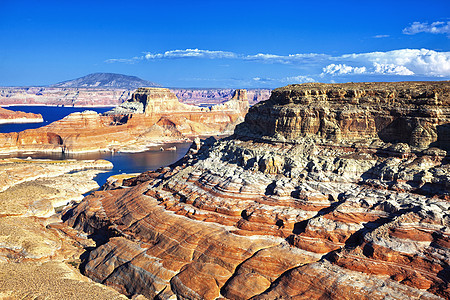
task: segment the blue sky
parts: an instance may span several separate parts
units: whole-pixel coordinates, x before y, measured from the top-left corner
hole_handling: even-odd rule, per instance
[[[171,87],[225,87],[238,88],[275,87],[311,81],[328,82],[422,80],[450,80],[450,1],[395,1],[263,1],[194,1],[36,1],[0,0],[0,86],[45,85],[79,77],[96,72],[109,72],[133,75]]]

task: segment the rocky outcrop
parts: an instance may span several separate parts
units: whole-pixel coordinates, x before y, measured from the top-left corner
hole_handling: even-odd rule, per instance
[[[111,87],[13,87],[0,87],[0,105],[30,105],[83,107],[116,106],[121,104],[131,98],[134,88],[130,89]],[[235,89],[170,89],[176,95],[180,102],[192,105],[204,105],[209,106],[219,104],[227,101],[231,99],[234,93]],[[248,102],[252,104],[269,99],[271,90],[267,89],[248,89]]]
[[[26,123],[38,123],[43,122],[43,120],[42,115],[38,114],[21,112],[22,111],[13,111],[5,109],[1,107],[0,108],[0,124],[5,124]]]
[[[0,90],[0,105],[29,105],[83,107],[115,106],[120,104],[130,98],[133,91],[124,89],[86,88],[63,88],[41,87],[2,87]]]
[[[233,99],[223,104],[210,108],[202,108],[178,102],[176,96],[167,89],[159,88],[141,88],[136,91],[130,100],[104,115],[91,111],[86,111],[82,113],[74,113],[45,127],[18,132],[0,134],[0,153],[31,151],[64,152],[109,151],[141,151],[146,150],[148,145],[190,139],[196,136],[231,134],[236,124],[242,122],[249,105],[246,100]]]
[[[371,142],[380,139],[384,142],[397,143],[406,143],[413,147],[423,149],[433,146],[449,149],[450,145],[450,93],[450,82],[422,82],[406,83],[355,83],[342,85],[334,84],[313,84],[292,85],[274,90],[270,100],[254,107],[253,113],[249,114],[245,124],[238,133],[244,135],[246,130],[251,136],[261,136],[277,141],[295,141],[298,137],[317,136],[330,142],[349,143],[358,141]]]
[[[182,102],[190,104],[199,105],[201,104],[206,105],[212,105],[222,103],[226,101],[231,99],[235,93],[235,89],[170,89]],[[252,105],[261,101],[269,99],[271,93],[271,89],[246,89],[248,101]]]
[[[68,227],[61,222],[60,215],[55,214],[55,210],[71,201],[81,201],[82,194],[99,187],[92,179],[105,168],[112,168],[111,162],[103,161],[60,161],[38,160],[2,159],[0,163],[0,179],[1,183],[0,200],[0,298],[5,299],[31,298],[60,299],[82,298],[87,299],[127,299],[114,290],[94,283],[83,275],[74,267],[80,264],[79,256],[83,253],[83,248],[96,246],[94,241]]]
[[[390,83],[326,85],[310,84],[291,86],[275,90],[269,101],[253,106],[233,136],[219,141],[212,138],[202,141],[196,139],[186,157],[171,166],[143,173],[136,177],[123,179],[120,187],[116,184],[94,193],[65,212],[66,223],[88,234],[99,234],[104,238],[86,258],[85,274],[94,280],[113,287],[128,296],[142,294],[150,298],[167,299],[175,296],[179,299],[281,299],[298,298],[321,299],[444,299],[450,297],[450,221],[448,212],[450,208],[450,166],[445,144],[432,144],[439,140],[439,126],[448,126],[448,82],[435,83]],[[391,124],[419,124],[430,131],[436,129],[437,138],[429,144],[418,145],[407,131],[399,144],[390,142],[395,133],[378,135]],[[380,124],[374,106],[385,121]],[[364,109],[354,105],[357,100]]]

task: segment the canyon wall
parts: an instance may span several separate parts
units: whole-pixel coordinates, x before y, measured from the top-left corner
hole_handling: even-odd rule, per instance
[[[202,104],[211,105],[221,103],[225,101],[229,100],[233,97],[235,89],[190,89],[174,88],[170,90],[184,103],[199,105]],[[271,93],[271,89],[247,89],[248,100],[251,105],[269,99]]]
[[[86,254],[84,273],[95,281],[112,287],[129,297],[139,294],[158,299],[291,299],[448,299],[450,295],[450,162],[446,131],[449,125],[450,82],[402,82],[404,83],[316,84],[293,85],[274,90],[270,100],[251,107],[243,123],[237,126],[234,135],[218,141],[211,137],[203,141],[196,139],[185,157],[173,165],[144,173],[111,186],[106,186],[64,212],[65,223],[86,234],[99,237],[97,245]]]
[[[2,87],[0,90],[0,105],[40,105],[44,106],[48,105],[53,106],[83,106],[87,107],[91,106],[95,107],[102,106],[115,106],[120,104],[130,98],[132,94],[132,90],[118,89],[75,88],[36,87]]]
[[[22,111],[14,111],[5,109],[1,107],[0,108],[0,124],[5,124],[26,123],[38,123],[43,122],[43,120],[42,115],[38,114],[21,112]]]
[[[89,107],[108,106],[116,106],[131,98],[134,89],[94,88],[78,88],[56,87],[0,87],[0,105],[39,105]],[[222,103],[231,99],[234,93],[235,89],[177,89],[175,88],[170,90],[176,95],[180,102],[195,105],[205,104],[206,105],[213,105]],[[268,99],[272,90],[266,89],[248,89],[248,99],[251,104]]]
[[[74,113],[60,120],[40,128],[16,132],[0,134],[0,153],[31,151],[66,152],[105,151],[143,151],[150,145],[162,142],[170,142],[190,139],[196,136],[231,134],[236,124],[241,123],[249,107],[247,99],[233,99],[211,108],[202,108],[180,103],[174,94],[167,89],[159,88],[140,88],[132,95],[131,99],[104,115],[91,111],[86,111],[82,113]]]

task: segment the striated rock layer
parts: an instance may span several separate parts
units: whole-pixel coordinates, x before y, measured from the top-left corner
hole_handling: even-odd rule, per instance
[[[112,163],[105,161],[60,161],[38,160],[2,159],[0,163],[0,180],[1,184],[0,199],[0,299],[7,299],[126,299],[124,296],[109,288],[98,284],[85,277],[74,267],[80,264],[79,257],[84,247],[95,246],[94,241],[68,227],[61,222],[60,215],[55,214],[55,208],[66,204],[71,201],[81,201],[82,194],[99,187],[92,179],[105,168],[112,168]]]
[[[63,152],[104,151],[114,151],[121,150],[138,151],[145,150],[147,145],[157,142],[167,142],[188,139],[200,135],[216,135],[231,134],[236,124],[242,122],[249,106],[248,102],[245,98],[233,99],[225,103],[208,108],[202,108],[180,103],[174,94],[167,89],[159,88],[139,88],[133,95],[131,99],[104,115],[89,111],[81,113],[74,113],[45,127],[18,132],[0,134],[0,152],[43,151]]]
[[[92,194],[65,212],[64,219],[67,224],[96,238],[99,244],[86,256],[84,274],[129,296],[141,294],[150,298],[169,299],[251,299],[445,299],[450,297],[450,185],[450,167],[445,136],[440,136],[440,128],[448,128],[449,82],[346,84],[334,85],[312,84],[290,86],[275,90],[270,100],[250,108],[246,121],[237,127],[234,136],[218,141],[212,137],[202,142],[195,140],[188,155],[175,164],[131,178],[123,178],[121,188],[116,182]],[[418,144],[413,132],[419,125],[434,138]],[[395,129],[384,131],[392,122],[413,129],[401,135]]]
[[[21,112],[22,111],[13,111],[5,109],[1,107],[0,108],[0,124],[5,124],[26,123],[38,123],[43,122],[43,120],[42,115],[38,114]]]
[[[108,82],[109,86],[105,86],[91,87],[97,81],[87,82],[82,81],[82,86],[75,87],[61,82],[61,87],[0,87],[0,105],[29,105],[58,106],[90,107],[109,106],[116,106],[121,104],[130,98],[135,88],[137,88],[136,83],[131,84],[135,87],[123,88],[119,88],[116,81],[112,81]],[[169,90],[176,95],[180,102],[193,105],[216,105],[230,100],[234,94],[235,89],[179,89],[175,88]],[[266,100],[270,97],[271,89],[248,89],[248,99],[251,104]],[[68,83],[77,83],[77,79]],[[139,85],[142,86],[150,86],[148,85]]]

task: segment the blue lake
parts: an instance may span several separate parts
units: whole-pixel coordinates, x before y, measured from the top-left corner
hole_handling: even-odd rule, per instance
[[[110,110],[112,107],[98,107],[94,108],[74,107],[64,107],[42,106],[12,106],[4,108],[14,111],[21,111],[30,113],[37,113],[43,115],[44,123],[36,123],[14,124],[0,124],[0,133],[15,132],[22,131],[28,129],[32,129],[41,127],[49,124],[57,120],[59,120],[70,114],[74,112],[82,112],[86,110],[91,110],[95,111],[99,113],[103,113]]]
[[[105,173],[99,174],[95,179],[100,186],[104,184],[107,178],[113,175],[125,173],[139,173],[165,166],[175,162],[184,156],[190,147],[190,143],[176,143],[172,144],[165,144],[162,148],[176,147],[176,151],[160,151],[160,146],[150,148],[148,151],[136,153],[125,153],[95,152],[78,154],[46,153],[29,153],[14,155],[0,155],[0,158],[11,157],[28,158],[26,157],[61,160],[62,159],[104,159],[113,163],[114,168]],[[11,110],[37,113],[41,113],[46,122],[42,123],[16,124],[8,124],[0,126],[0,132],[13,132],[40,127],[62,118],[73,112],[81,112],[88,109],[101,113],[106,112],[112,108],[82,108],[60,107],[30,106],[16,106],[7,108]]]

